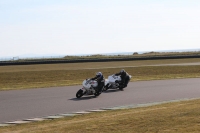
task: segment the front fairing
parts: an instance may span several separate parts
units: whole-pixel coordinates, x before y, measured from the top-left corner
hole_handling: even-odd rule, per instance
[[[106,78],[104,83],[106,87],[107,84],[109,84],[109,80],[107,79]]]

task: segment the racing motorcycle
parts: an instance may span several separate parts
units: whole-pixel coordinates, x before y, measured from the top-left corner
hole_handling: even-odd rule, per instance
[[[105,89],[102,91],[105,91],[109,89],[118,89],[119,87],[119,90],[123,90],[124,86],[123,84],[122,86],[121,80],[121,76],[118,76],[114,74],[107,77],[109,78],[105,80],[105,85],[103,89]],[[132,76],[130,74],[129,76],[129,81],[127,82],[129,82]]]
[[[76,97],[79,98],[80,98],[84,95],[91,95],[98,96],[102,93],[97,90],[98,82],[95,80],[87,79],[85,80],[84,80],[82,84],[84,86],[79,90],[78,91],[76,94]]]

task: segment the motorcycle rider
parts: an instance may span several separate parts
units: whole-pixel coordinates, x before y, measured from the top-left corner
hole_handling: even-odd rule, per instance
[[[103,85],[104,87],[104,81],[105,83],[104,77],[102,73],[103,72],[97,72],[95,77],[93,78],[91,78],[91,80],[95,80],[99,83],[98,84],[97,88],[99,93],[103,92],[102,91]]]
[[[121,84],[123,87],[123,88],[127,87],[127,85],[130,79],[129,74],[123,69],[121,69],[120,72],[115,74],[117,76],[119,76],[120,74],[121,78]]]

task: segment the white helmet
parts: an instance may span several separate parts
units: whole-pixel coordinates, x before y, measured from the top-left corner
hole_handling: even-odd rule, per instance
[[[97,72],[96,75],[97,76],[102,76],[102,73],[101,72]]]
[[[124,73],[125,71],[126,70],[122,69],[121,68],[120,73]]]

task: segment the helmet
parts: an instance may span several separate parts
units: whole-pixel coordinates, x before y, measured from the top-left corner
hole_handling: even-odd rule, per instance
[[[126,70],[122,69],[121,68],[120,73],[125,73],[125,71]]]
[[[102,73],[101,72],[97,72],[96,75],[97,76],[102,76]]]

